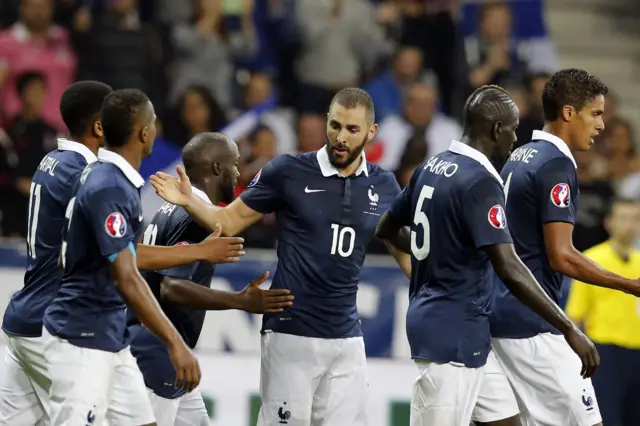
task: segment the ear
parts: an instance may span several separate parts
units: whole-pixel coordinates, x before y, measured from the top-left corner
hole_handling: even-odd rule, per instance
[[[565,105],[562,109],[562,118],[567,122],[571,121],[575,116],[577,112],[574,107],[569,105]]]
[[[378,130],[378,125],[379,124],[375,123],[370,127],[367,138],[367,142],[370,142],[375,136]]]
[[[212,172],[215,176],[219,176],[221,174],[222,170],[221,170],[222,168],[220,162],[216,160],[216,161],[213,162],[211,166],[212,168]]]
[[[612,216],[608,215],[604,218],[603,223],[603,227],[607,233],[610,233],[610,229],[611,217]]]
[[[101,122],[98,120],[93,123],[93,128],[92,128],[94,135],[100,138],[104,137],[104,133]]]
[[[144,145],[145,144],[146,144],[148,140],[149,136],[149,131],[147,126],[145,126],[141,128],[140,133],[140,139]]]
[[[497,121],[493,123],[492,128],[491,137],[492,135],[493,140],[497,141],[499,138],[503,130],[503,124],[501,121]]]

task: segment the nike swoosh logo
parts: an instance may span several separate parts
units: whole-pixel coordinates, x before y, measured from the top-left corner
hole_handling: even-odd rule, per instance
[[[305,193],[309,193],[322,192],[327,191],[323,189],[310,189],[307,187],[309,186],[305,187]]]
[[[139,221],[142,222],[144,218],[144,216],[142,215],[139,216]]]

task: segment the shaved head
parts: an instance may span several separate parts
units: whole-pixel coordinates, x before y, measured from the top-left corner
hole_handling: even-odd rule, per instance
[[[232,201],[233,190],[237,182],[237,164],[239,160],[239,152],[236,143],[225,134],[217,132],[208,132],[195,135],[184,147],[182,151],[182,160],[186,173],[195,186],[201,186],[211,199],[215,189],[222,194],[222,201],[227,202]]]

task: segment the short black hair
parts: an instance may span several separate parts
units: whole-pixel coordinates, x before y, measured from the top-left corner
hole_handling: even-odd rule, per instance
[[[545,86],[542,97],[542,103],[545,121],[550,122],[555,121],[560,117],[562,108],[567,105],[573,106],[578,112],[596,96],[608,94],[608,88],[605,83],[596,76],[580,69],[571,68],[559,71],[552,75]]]
[[[16,90],[20,97],[23,97],[26,89],[28,85],[36,81],[42,82],[44,85],[45,81],[45,78],[43,74],[36,72],[26,72],[19,75],[16,80]]]
[[[112,147],[121,147],[126,145],[133,132],[141,111],[149,104],[149,99],[145,93],[137,89],[120,89],[112,92],[105,98],[102,107],[101,121],[105,137],[105,145]]]
[[[494,85],[486,85],[477,89],[470,95],[465,103],[463,111],[463,133],[468,134],[477,135],[486,131],[497,121],[505,121],[510,119],[515,103],[509,94],[504,88]]]
[[[97,81],[79,81],[69,86],[62,95],[60,102],[60,112],[64,122],[70,134],[77,137],[81,136],[88,132],[95,121],[100,118],[100,113],[103,101],[112,92],[112,88],[108,85]]]
[[[201,175],[209,169],[205,170],[209,163],[212,159],[206,155],[213,150],[215,156],[218,156],[225,152],[234,141],[223,133],[217,132],[203,132],[192,137],[182,150],[182,160],[187,176],[193,180],[200,180],[203,176]]]
[[[331,102],[331,104],[337,103],[347,109],[353,109],[359,106],[364,106],[369,122],[373,123],[375,119],[375,110],[373,101],[370,95],[364,90],[359,88],[351,87],[342,89],[336,93]]]

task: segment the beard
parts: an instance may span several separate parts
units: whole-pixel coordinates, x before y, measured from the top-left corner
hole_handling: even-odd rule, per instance
[[[235,198],[234,190],[236,186],[231,184],[227,184],[220,187],[220,193],[221,199],[220,201],[224,202],[226,204],[230,204]]]
[[[331,144],[328,138],[326,138],[326,143],[325,148],[327,151],[330,163],[337,169],[344,169],[350,165],[359,158],[363,151],[367,143],[367,136],[365,136],[361,144],[360,144],[351,150],[348,146],[349,145],[336,143]],[[343,149],[346,149],[348,153],[345,158],[341,158],[336,154],[332,148],[339,147]]]

